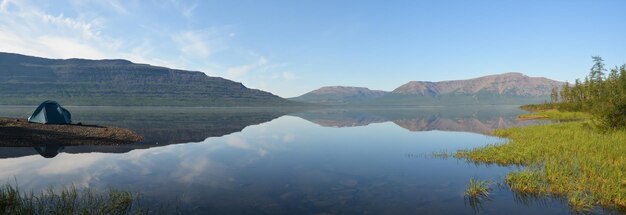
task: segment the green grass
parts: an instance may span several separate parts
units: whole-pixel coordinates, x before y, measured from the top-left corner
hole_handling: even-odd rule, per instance
[[[485,198],[489,196],[491,188],[490,189],[490,184],[492,184],[488,181],[480,180],[474,178],[470,178],[469,185],[465,193],[463,194],[467,197],[474,198]]]
[[[521,165],[526,166],[525,170],[508,173],[506,180],[507,184],[514,190],[523,193],[545,195],[560,196],[568,199],[570,206],[577,210],[590,208],[589,204],[626,209],[626,131],[600,132],[592,127],[588,121],[581,121],[522,127],[518,127],[493,131],[496,136],[509,138],[508,143],[491,145],[471,150],[458,151],[455,156],[472,162],[505,165]]]
[[[559,105],[558,104],[550,103],[544,103],[542,104],[529,104],[520,106],[520,110],[521,109],[532,112],[545,110],[558,109]]]
[[[564,112],[554,109],[549,109],[547,110],[539,110],[535,112],[526,114],[518,115],[518,119],[526,120],[537,119],[543,119],[564,120],[576,120],[591,119],[592,116],[590,114],[582,112]]]
[[[136,206],[137,196],[129,192],[119,191],[114,189],[110,189],[105,192],[96,192],[90,189],[79,190],[73,186],[68,188],[63,188],[59,191],[55,191],[51,188],[44,192],[38,194],[32,193],[21,193],[17,186],[7,184],[0,187],[0,214],[145,214],[149,212]]]
[[[481,205],[485,200],[489,200],[490,191],[491,191],[490,185],[493,184],[489,181],[483,180],[479,180],[474,178],[470,178],[469,184],[467,189],[464,194],[465,199],[477,213],[481,207]]]

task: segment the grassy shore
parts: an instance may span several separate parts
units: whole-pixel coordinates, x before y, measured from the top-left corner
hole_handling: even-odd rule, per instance
[[[96,192],[89,189],[79,190],[76,187],[64,188],[59,191],[55,191],[51,189],[38,194],[32,193],[22,193],[17,186],[9,185],[0,186],[0,214],[99,214],[148,214],[147,210],[137,207],[136,205],[137,196],[129,192],[119,191],[112,189],[105,192]]]
[[[589,210],[598,205],[626,210],[626,131],[619,131],[601,132],[593,128],[589,120],[512,128],[493,131],[496,136],[508,138],[508,142],[465,151],[458,151],[455,156],[472,162],[503,165],[522,165],[527,167],[523,170],[509,173],[506,178],[506,182],[514,191],[530,194],[565,197],[572,208],[579,211]],[[577,115],[564,113],[568,116]]]
[[[591,119],[592,116],[590,114],[582,112],[565,112],[559,111],[555,109],[548,109],[546,110],[541,110],[534,112],[526,114],[519,115],[517,119],[524,120],[546,119],[559,120],[580,120]]]

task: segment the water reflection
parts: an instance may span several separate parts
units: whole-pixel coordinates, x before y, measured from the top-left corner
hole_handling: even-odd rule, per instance
[[[162,114],[153,113],[149,119],[137,115],[130,121],[121,116],[117,121],[86,122],[96,124],[113,123],[142,126],[146,134],[169,128],[181,131],[185,128],[173,128],[190,122],[189,128],[200,134],[197,139],[207,135],[206,129],[232,126],[218,119],[220,115],[238,122],[236,131],[219,136],[207,137],[199,141],[153,147],[157,144],[143,143],[119,148],[98,146],[66,147],[53,159],[46,159],[32,152],[32,148],[25,148],[31,153],[0,160],[0,182],[17,179],[22,189],[38,191],[53,186],[73,185],[101,190],[111,187],[140,193],[148,205],[158,202],[179,202],[183,213],[242,214],[364,214],[368,213],[383,214],[470,214],[475,212],[464,204],[463,195],[469,178],[502,179],[513,167],[470,165],[455,159],[434,159],[427,157],[407,157],[406,154],[426,154],[445,151],[449,152],[496,143],[499,139],[476,133],[443,131],[409,132],[394,122],[403,119],[417,119],[421,112],[383,111],[374,110],[338,113],[345,115],[363,115],[367,119],[379,117],[385,119],[365,126],[356,126],[339,129],[320,126],[306,120],[341,119],[334,110],[316,110],[308,113],[292,113],[284,117],[281,113],[205,113],[214,121],[179,121],[169,125],[166,121],[150,121]],[[515,201],[515,197],[507,188],[493,191],[493,199],[482,204],[481,213],[498,214],[509,211],[528,214],[541,213],[569,213],[567,206],[558,201],[548,201],[547,205],[523,205]],[[495,111],[469,113],[456,116],[435,111],[424,115],[431,118],[460,120],[490,114]],[[184,134],[168,133],[162,141],[183,138]],[[159,116],[166,120],[188,114],[175,112],[168,116]],[[248,122],[260,122],[258,125],[243,127]],[[316,115],[316,118],[299,116],[303,114]],[[3,147],[0,154],[11,154]],[[315,112],[329,112],[329,115],[321,115]],[[84,153],[87,149],[100,152]],[[126,150],[126,153],[108,153]],[[153,123],[157,129],[149,129]],[[142,144],[150,147],[139,148]]]
[[[143,142],[121,145],[99,145],[65,146],[63,153],[86,153],[90,152],[125,153],[132,150],[166,146],[172,144],[195,142],[200,142],[210,137],[217,137],[241,131],[248,126],[260,124],[270,121],[290,112],[297,111],[292,109],[246,108],[178,108],[156,107],[70,107],[74,115],[74,121],[86,124],[94,124],[106,126],[114,126],[128,128],[145,137]],[[0,116],[18,118],[28,116],[33,107],[15,106],[0,106]],[[34,154],[35,152],[29,149],[32,145],[23,147],[1,147],[0,158],[20,157]],[[45,156],[51,156],[51,152]],[[62,142],[57,145],[64,145]]]
[[[47,158],[53,158],[57,156],[64,148],[64,146],[57,144],[47,144],[49,145],[41,146],[37,146],[33,147],[42,157]]]
[[[515,106],[471,106],[469,107],[445,107],[381,108],[341,109],[331,108],[310,110],[255,108],[178,108],[156,107],[70,107],[75,114],[75,121],[84,123],[128,128],[144,136],[144,141],[133,144],[109,146],[103,145],[65,146],[63,152],[70,153],[102,152],[109,153],[124,153],[137,149],[143,149],[180,143],[199,142],[211,137],[217,137],[243,131],[248,126],[261,124],[275,119],[286,114],[299,117],[325,127],[350,127],[365,126],[375,123],[393,122],[394,124],[410,131],[429,131],[433,130],[452,131],[464,131],[484,134],[494,129],[521,125],[537,122],[521,121],[516,120],[516,116],[523,112]],[[10,106],[0,106],[0,115],[10,117],[23,117],[28,115],[32,107]],[[33,151],[18,147],[3,147],[0,151],[0,158],[20,157],[35,154]],[[52,153],[46,154],[49,158]]]
[[[290,114],[302,118],[324,127],[351,127],[366,126],[375,123],[392,122],[401,127],[410,131],[430,131],[434,130],[449,131],[459,131],[485,134],[495,129],[531,124],[543,123],[540,121],[523,121],[517,120],[517,115],[525,113],[516,106],[469,106],[465,107],[423,107],[401,108],[381,108],[369,109],[365,108],[357,109],[324,109]]]

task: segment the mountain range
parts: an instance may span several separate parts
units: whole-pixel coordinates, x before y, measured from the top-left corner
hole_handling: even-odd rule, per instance
[[[491,75],[472,79],[434,82],[422,81],[411,81],[389,92],[359,87],[334,86],[321,88],[291,99],[296,101],[329,105],[439,105],[488,104],[518,104],[537,103],[548,100],[552,89],[561,87],[564,83],[541,77],[530,77],[520,73],[506,73],[495,75]]]
[[[433,82],[423,81],[412,81],[398,87],[390,92],[359,87],[334,86],[324,87],[294,98],[285,99],[268,92],[248,88],[240,83],[218,77],[212,77],[197,71],[188,71],[137,63],[122,59],[104,60],[70,59],[50,59],[17,54],[0,52],[0,104],[23,105],[36,105],[45,100],[56,100],[65,105],[124,106],[212,106],[216,107],[233,106],[295,106],[318,105],[367,106],[418,106],[441,105],[494,104],[518,104],[539,103],[549,99],[552,88],[563,86],[561,82],[539,77],[529,77],[520,73],[508,73],[463,80]]]
[[[172,69],[144,64],[138,64],[125,60],[50,59],[0,52],[0,104],[36,105],[45,100],[56,100],[65,105],[145,106],[290,106],[302,104],[284,99],[268,92],[247,88],[243,84],[222,78],[208,76],[201,72]]]

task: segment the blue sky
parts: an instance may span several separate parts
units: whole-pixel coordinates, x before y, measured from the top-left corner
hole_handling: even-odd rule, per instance
[[[121,0],[42,1],[0,0],[0,51],[11,52],[54,58],[124,58],[136,62],[204,72],[208,75],[223,77],[240,82],[249,87],[265,90],[286,97],[296,96],[319,87],[331,85],[364,86],[373,89],[390,90],[411,80],[437,81],[469,78],[507,72],[521,72],[531,76],[541,76],[564,81],[584,77],[589,71],[592,55],[601,55],[609,67],[626,63],[626,1],[581,1],[571,0],[535,1],[531,0],[517,1],[498,0],[486,1],[341,1],[331,0],[229,1]]]

